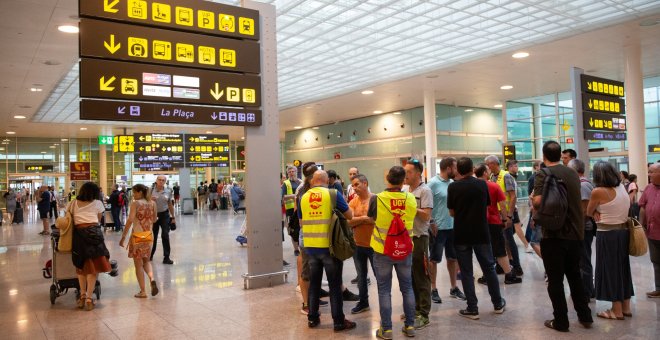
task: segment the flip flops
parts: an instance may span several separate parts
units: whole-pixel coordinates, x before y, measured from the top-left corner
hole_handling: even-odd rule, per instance
[[[610,309],[609,309],[607,310],[606,310],[597,314],[597,317],[606,319],[615,320],[625,320],[625,317],[617,317],[614,312]]]

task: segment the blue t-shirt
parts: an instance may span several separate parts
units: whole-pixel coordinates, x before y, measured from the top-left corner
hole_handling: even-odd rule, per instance
[[[329,248],[305,248],[304,245],[303,232],[302,234],[302,230],[299,234],[299,245],[304,248],[307,254],[325,254],[329,253]],[[349,207],[340,191],[337,194],[336,208],[342,213],[348,211]],[[302,192],[296,200],[297,205],[295,206],[301,207],[300,203],[300,199],[304,194]],[[302,213],[299,207],[297,210],[297,215],[299,219],[302,219]]]
[[[454,226],[454,219],[449,214],[449,210],[447,207],[448,186],[454,181],[452,179],[444,180],[439,175],[434,177],[428,182],[428,186],[431,190],[433,194],[433,205],[432,216],[439,230],[451,230]]]
[[[50,204],[51,196],[50,192],[46,191],[44,191],[41,195],[41,201],[38,202],[37,206],[38,210],[44,210],[46,211],[50,209]]]

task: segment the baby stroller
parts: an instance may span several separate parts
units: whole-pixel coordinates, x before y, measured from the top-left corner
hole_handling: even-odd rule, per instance
[[[77,301],[80,296],[80,289],[75,267],[71,258],[71,252],[61,252],[57,250],[57,246],[59,239],[59,230],[53,224],[51,227],[51,246],[53,254],[52,259],[47,261],[44,268],[42,270],[44,278],[48,279],[52,279],[52,283],[50,287],[50,300],[51,304],[55,303],[56,298],[67,294],[69,289],[76,288],[75,297]],[[101,290],[101,285],[97,279],[94,290],[94,294],[97,300],[100,300]],[[118,276],[117,261],[110,261],[112,269],[109,275],[114,276]]]

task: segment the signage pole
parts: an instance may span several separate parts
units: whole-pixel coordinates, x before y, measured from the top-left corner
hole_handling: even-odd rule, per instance
[[[578,156],[577,158],[581,160],[585,163],[585,177],[589,177],[590,169],[589,149],[588,142],[585,138],[584,130],[583,117],[581,86],[581,80],[580,76],[584,73],[583,69],[576,67],[572,67],[570,73],[574,121],[574,141],[576,152]]]
[[[274,6],[249,0],[241,0],[242,7],[259,10],[261,23],[261,78],[263,121],[261,126],[245,127],[246,172],[244,184],[248,191],[246,197],[246,220],[248,244],[248,262],[247,273],[243,274],[245,289],[266,287],[285,283],[288,271],[283,270],[282,232],[279,190],[274,190],[279,187],[278,174],[280,170],[279,147],[279,121],[277,83],[276,29],[275,25],[276,13]]]

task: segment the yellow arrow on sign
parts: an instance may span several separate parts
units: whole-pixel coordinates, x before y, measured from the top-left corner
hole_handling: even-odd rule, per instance
[[[119,43],[115,45],[115,36],[116,35],[112,34],[110,36],[110,43],[104,41],[104,45],[107,50],[112,54],[113,54],[118,50],[120,49],[121,45],[121,43]]]
[[[103,91],[113,91],[114,89],[114,87],[110,87],[110,86],[116,79],[116,77],[112,76],[106,83],[105,78],[106,77],[101,77],[100,80],[100,90]]]
[[[118,11],[119,10],[113,7],[119,3],[119,0],[115,0],[111,2],[108,1],[110,0],[104,0],[104,12],[117,13]]]
[[[591,128],[592,126],[593,128],[593,118],[590,118],[589,124]]]
[[[588,104],[589,108],[592,108],[593,106],[592,100],[590,99]]]
[[[592,89],[592,85],[591,82],[587,82],[587,86],[588,90],[591,90]]]
[[[216,81],[215,86],[215,92],[212,88],[210,91],[211,94],[215,100],[219,100],[224,94],[224,90],[220,92],[219,85]]]

